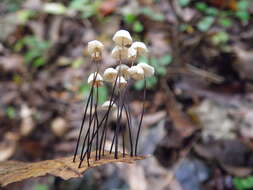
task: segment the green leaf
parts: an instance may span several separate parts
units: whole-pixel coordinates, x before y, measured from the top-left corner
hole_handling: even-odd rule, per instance
[[[83,96],[88,96],[90,89],[90,85],[86,84],[81,84],[83,85],[80,85],[78,92],[80,94],[85,95]]]
[[[84,18],[85,19],[90,17],[96,14],[97,10],[97,6],[94,4],[95,5],[91,4],[93,5],[86,5],[84,9],[82,11],[82,18]]]
[[[253,176],[251,176],[244,178],[240,178],[236,177],[233,179],[233,183],[236,189],[239,190],[245,190],[252,189],[253,187]]]
[[[150,89],[154,87],[157,83],[157,78],[154,76],[150,77],[149,76],[146,80],[146,85],[148,89]]]
[[[159,60],[160,65],[164,65],[163,66],[170,64],[172,61],[172,56],[170,55],[166,55],[162,57],[159,59]]]
[[[250,14],[248,12],[244,11],[238,11],[237,10],[236,15],[242,22],[247,23],[248,23],[248,22],[250,18]]]
[[[59,3],[45,3],[43,7],[43,11],[50,14],[60,15],[64,14],[67,10],[67,9],[63,4]]]
[[[226,28],[228,28],[232,26],[232,24],[233,24],[231,19],[227,18],[220,18],[218,22],[220,22],[218,23]]]
[[[106,86],[103,86],[98,88],[99,94],[98,98],[99,97],[98,103],[101,104],[102,104],[107,100],[108,96],[108,90]]]
[[[228,33],[224,32],[219,32],[217,33],[212,37],[212,41],[215,45],[224,44],[228,42],[229,38],[229,37]]]
[[[35,60],[33,64],[32,63],[33,67],[37,67],[37,68],[44,65],[45,63],[45,58],[44,57],[40,57],[36,59]]]
[[[137,18],[137,16],[131,13],[127,13],[129,14],[125,14],[123,17],[124,22],[128,24],[131,24],[135,22]]]
[[[245,11],[247,11],[248,10],[250,5],[250,1],[246,0],[242,0],[237,2],[237,6],[238,10]]]
[[[203,31],[201,32],[205,32],[208,31],[211,26],[212,25],[214,21],[214,17],[210,16],[206,16],[208,17],[205,17],[197,23],[197,26],[198,30]]]
[[[33,189],[38,190],[49,190],[49,189],[48,185],[40,184],[35,185],[35,188]]]
[[[157,13],[155,14],[151,17],[154,21],[164,21],[165,19],[164,15],[160,13]]]
[[[150,65],[154,67],[158,67],[159,66],[158,61],[158,59],[156,57],[152,57],[150,60]]]
[[[14,107],[10,106],[9,106],[6,111],[7,116],[11,119],[14,119],[16,116],[16,111]]]
[[[136,81],[134,85],[134,88],[137,90],[142,90],[144,87],[144,80],[138,80],[140,81]]]
[[[179,0],[179,4],[181,7],[185,7],[185,6],[189,5],[190,1],[191,0]]]
[[[149,89],[153,88],[157,83],[157,78],[154,76],[146,78],[146,88]],[[134,87],[136,90],[140,90],[144,89],[144,80],[138,80],[140,81],[136,81],[134,85]]]
[[[138,62],[143,62],[148,63],[148,61],[147,57],[143,56],[140,56],[138,60]]]
[[[208,7],[206,3],[200,2],[199,2],[195,4],[195,8],[200,11],[205,12]]]
[[[35,49],[33,50],[31,50],[26,53],[24,57],[25,63],[28,64],[32,61],[34,60],[32,59],[34,59],[39,56],[40,56],[40,52]]]
[[[72,62],[72,67],[76,69],[80,68],[81,65],[84,64],[84,61],[82,57],[75,59],[73,63]]]
[[[187,30],[188,26],[187,24],[180,24],[179,29],[182,33],[183,32]]]
[[[161,66],[160,66],[156,68],[155,67],[155,71],[158,75],[165,76],[167,73],[167,71],[165,67]]]
[[[208,7],[205,11],[206,14],[209,15],[214,16],[218,15],[218,10],[217,9],[212,7]]]
[[[155,21],[164,21],[165,19],[164,15],[162,13],[158,13],[154,11],[150,8],[149,7],[145,7],[140,9],[140,13],[145,15],[149,17],[151,19]]]
[[[32,10],[20,10],[19,12],[18,10],[17,16],[20,23],[24,24],[28,21],[29,21],[30,18],[35,15],[35,12]]]
[[[135,21],[133,25],[133,31],[138,33],[143,31],[144,27],[143,26],[140,22],[141,21]]]
[[[82,10],[85,5],[86,4],[90,1],[88,0],[72,0],[69,5],[69,8],[72,9],[78,10]]]

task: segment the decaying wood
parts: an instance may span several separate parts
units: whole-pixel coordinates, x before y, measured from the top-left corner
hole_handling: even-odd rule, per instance
[[[78,168],[79,161],[73,162],[73,156],[72,156],[50,160],[43,161],[32,163],[28,163],[16,161],[12,161],[0,162],[0,187],[5,186],[12,183],[35,177],[43,176],[48,174],[60,177],[66,180],[73,178],[81,177],[85,171],[91,168],[105,164],[110,163],[120,162],[127,163],[132,163],[137,160],[141,160],[145,158],[144,156],[131,157],[127,154],[124,158],[120,153],[118,159],[114,159],[114,154],[109,154],[107,151],[105,155],[102,159],[95,161],[95,153],[93,152],[90,159],[90,166],[88,167],[86,162],[83,162],[82,168]]]

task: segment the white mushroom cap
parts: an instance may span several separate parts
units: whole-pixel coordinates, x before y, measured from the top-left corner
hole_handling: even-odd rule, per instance
[[[88,84],[93,85],[94,84],[94,86],[102,86],[103,84],[103,78],[98,72],[96,75],[96,71],[95,73],[91,73],[88,78]],[[94,83],[93,82],[94,80]]]
[[[132,67],[128,69],[128,71],[131,77],[136,80],[140,80],[144,79],[144,71],[142,67],[138,66],[132,66]]]
[[[127,86],[127,82],[123,76],[121,76],[117,78],[116,84],[119,88],[123,88]]]
[[[146,46],[143,42],[134,42],[131,46],[130,48],[132,48],[136,50],[137,51],[137,55],[139,56],[144,54],[148,52],[148,50]]]
[[[136,59],[137,57],[137,50],[132,47],[131,46],[128,50],[128,59],[132,60],[132,61]]]
[[[109,106],[111,105],[111,109],[113,110],[117,109],[117,107],[115,103],[114,102],[106,101],[101,105],[103,106],[101,106],[103,110],[108,110]],[[110,103],[111,103],[112,104],[110,104]]]
[[[120,72],[123,76],[124,78],[128,80],[130,76],[129,77],[129,72],[128,71],[129,67],[128,66],[124,64],[121,64],[117,66],[116,69],[119,73],[119,69],[120,71]]]
[[[93,40],[93,41],[88,42],[88,52],[91,56],[92,58],[97,59],[101,59],[102,57],[102,51],[104,47],[104,46],[101,42],[97,40]]]
[[[142,62],[136,65],[139,66],[144,70],[144,73],[145,77],[149,77],[154,75],[155,69],[154,71],[154,67],[151,66],[144,62]]]
[[[115,47],[114,47],[111,53],[111,54],[113,58],[118,60],[121,59],[127,59],[128,53],[128,49],[124,47],[117,46]]]
[[[131,36],[129,32],[125,30],[121,30],[117,31],[113,37],[113,40],[117,45],[122,46],[130,45],[132,44],[132,40]]]
[[[105,81],[110,82],[116,81],[115,80],[117,76],[118,72],[116,69],[112,68],[107,68],[104,72],[103,76]]]

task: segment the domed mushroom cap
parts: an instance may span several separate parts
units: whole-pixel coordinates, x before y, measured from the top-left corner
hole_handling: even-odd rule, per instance
[[[114,47],[111,53],[111,54],[113,58],[118,60],[123,59],[127,59],[128,53],[128,49],[124,47],[117,46],[115,47]]]
[[[116,81],[115,80],[117,76],[118,72],[116,69],[112,68],[107,68],[104,72],[103,76],[105,81],[110,82]]]
[[[146,46],[143,42],[134,42],[131,46],[130,48],[132,48],[136,50],[137,51],[137,55],[139,56],[144,54],[149,52],[148,51],[148,50]]]
[[[131,77],[136,80],[140,80],[144,79],[144,71],[142,67],[138,66],[133,66],[129,68],[128,71]]]
[[[154,71],[154,67],[151,66],[144,62],[142,62],[136,65],[140,67],[144,70],[144,73],[145,77],[149,77],[154,75],[155,69]]]
[[[132,61],[136,59],[137,57],[137,50],[132,47],[131,46],[128,50],[128,59],[132,60]]]
[[[104,49],[104,45],[99,41],[98,40],[95,40],[88,42],[88,52],[92,58],[97,59],[101,59],[102,57],[102,50]]]
[[[123,88],[127,86],[127,82],[123,76],[121,76],[117,78],[116,84],[119,88]]]
[[[96,86],[102,86],[103,84],[103,78],[100,74],[95,72],[96,73],[91,73],[88,78],[88,84]]]
[[[125,79],[129,79],[130,75],[129,77],[129,72],[128,71],[129,67],[128,66],[124,64],[121,64],[117,66],[116,69],[119,73],[120,70],[120,72],[123,76]]]
[[[111,109],[113,110],[117,109],[117,107],[115,103],[114,102],[106,101],[101,105],[103,106],[101,106],[103,110],[108,110],[111,104]]]
[[[132,40],[131,36],[129,32],[125,30],[121,30],[117,31],[113,37],[113,40],[117,45],[122,46],[130,45],[132,44]]]

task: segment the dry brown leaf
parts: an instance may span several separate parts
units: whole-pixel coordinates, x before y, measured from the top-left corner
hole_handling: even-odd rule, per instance
[[[145,158],[144,156],[131,157],[127,155],[124,157],[120,154],[118,159],[114,159],[114,154],[109,154],[107,151],[101,160],[95,161],[95,154],[94,152],[91,155],[90,164],[89,168],[86,161],[84,161],[81,168],[78,168],[79,162],[73,163],[73,156],[55,159],[56,160],[49,160],[32,163],[27,163],[16,161],[0,162],[0,187],[5,186],[12,183],[35,177],[43,176],[49,174],[60,177],[66,180],[72,178],[81,177],[86,170],[94,167],[109,163],[119,162],[128,163],[132,163],[137,160],[141,160]]]

